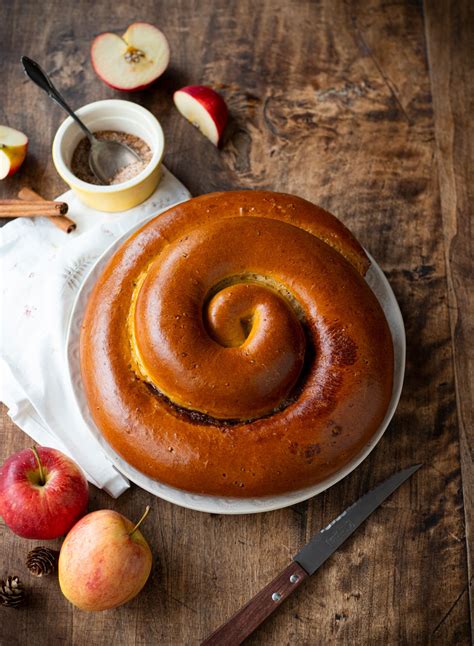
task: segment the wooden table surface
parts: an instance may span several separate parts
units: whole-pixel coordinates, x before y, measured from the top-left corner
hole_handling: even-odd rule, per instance
[[[65,115],[24,78],[18,61],[22,53],[39,60],[76,108],[93,100],[117,97],[136,101],[158,115],[167,138],[166,164],[195,195],[221,189],[262,188],[295,193],[330,209],[345,222],[380,263],[395,290],[405,320],[408,342],[406,381],[397,414],[378,446],[355,472],[318,497],[286,509],[254,516],[234,517],[193,512],[159,500],[134,486],[116,501],[92,487],[90,509],[111,507],[134,519],[146,503],[153,509],[144,529],[156,557],[152,575],[142,594],[122,608],[97,614],[79,612],[62,597],[54,577],[35,581],[24,569],[25,554],[36,542],[21,540],[0,524],[1,576],[19,574],[30,589],[30,603],[22,610],[1,609],[0,645],[101,645],[196,644],[282,569],[310,536],[374,484],[401,467],[422,461],[425,466],[376,513],[247,643],[256,644],[468,644],[471,631],[469,605],[472,571],[473,485],[473,294],[471,218],[474,195],[473,155],[473,2],[413,1],[190,1],[99,2],[51,0],[40,5],[32,0],[2,3],[0,10],[1,85],[0,120],[27,133],[31,141],[27,161],[17,176],[1,183],[0,197],[14,197],[21,186],[29,184],[50,198],[65,190],[49,156],[53,134]],[[138,18],[160,25],[170,41],[172,55],[169,70],[151,89],[123,95],[106,87],[90,68],[89,45],[96,33],[106,30],[122,31]],[[233,116],[222,151],[214,148],[176,112],[172,103],[172,91],[188,83],[207,83],[222,90]],[[1,460],[31,442],[2,412]]]

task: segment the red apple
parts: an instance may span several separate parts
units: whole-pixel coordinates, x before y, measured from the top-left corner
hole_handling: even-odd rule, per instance
[[[9,457],[0,470],[0,514],[13,532],[25,538],[36,539],[53,539],[65,534],[86,511],[88,500],[88,483],[79,467],[69,458],[58,450],[45,447],[33,447],[19,452]]]
[[[58,566],[59,583],[64,596],[72,603],[83,610],[98,611],[114,608],[127,602],[137,595],[145,584],[150,574],[152,565],[152,554],[147,542],[138,528],[150,510],[148,506],[139,522],[135,525],[118,512],[106,509],[90,513],[81,519],[68,534],[61,548]]]
[[[202,132],[211,142],[217,146],[221,139],[228,117],[228,110],[224,99],[210,87],[194,85],[182,88],[174,93],[174,102],[178,110],[182,115]]]
[[[138,22],[129,26],[127,30],[122,37],[110,32],[100,34],[93,42],[91,49],[91,58],[93,67],[98,76],[108,85],[116,90],[131,91],[143,89],[156,80],[167,68],[170,56],[169,44],[163,32],[152,25],[144,22]]]
[[[28,138],[22,132],[6,126],[0,126],[0,180],[12,175],[20,168],[26,156],[28,142]]]

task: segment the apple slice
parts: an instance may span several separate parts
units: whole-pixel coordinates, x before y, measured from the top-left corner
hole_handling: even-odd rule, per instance
[[[167,68],[170,57],[170,51],[168,42],[162,31],[150,24],[143,22],[138,22],[129,26],[127,30],[122,37],[113,33],[103,33],[96,37],[91,48],[91,58],[93,67],[98,76],[108,85],[115,89],[125,91],[133,91],[145,88],[157,79]]]
[[[28,142],[28,138],[22,132],[6,126],[0,126],[0,180],[12,175],[20,168],[26,156]]]
[[[182,88],[174,93],[174,102],[178,110],[182,115],[202,132],[212,143],[218,146],[222,136],[228,117],[228,110],[224,99],[210,87],[194,85]]]

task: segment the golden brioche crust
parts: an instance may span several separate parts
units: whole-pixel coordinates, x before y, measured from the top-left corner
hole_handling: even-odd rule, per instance
[[[331,214],[296,196],[258,191],[239,191],[205,195],[173,207],[141,228],[114,254],[92,292],[84,318],[81,337],[81,367],[85,390],[95,422],[113,448],[134,467],[166,484],[200,493],[242,497],[272,495],[313,485],[339,470],[358,454],[381,424],[392,395],[393,349],[389,328],[377,299],[363,279],[370,261],[351,233]]]

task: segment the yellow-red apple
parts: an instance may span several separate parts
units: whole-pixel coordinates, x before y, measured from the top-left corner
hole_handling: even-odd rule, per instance
[[[28,144],[28,138],[21,132],[7,126],[0,126],[0,180],[12,175],[20,168],[26,156]]]
[[[91,59],[93,67],[98,76],[108,85],[116,90],[131,91],[143,89],[156,80],[166,69],[169,63],[170,51],[168,42],[164,34],[157,28],[150,24],[143,22],[136,22],[128,27],[127,31],[121,36],[109,32],[103,33],[96,37],[91,48]]]
[[[59,583],[64,596],[72,603],[83,610],[98,611],[114,608],[127,602],[137,595],[148,579],[152,565],[152,555],[148,544],[138,528],[149,511],[148,506],[140,521],[135,525],[118,512],[111,510],[102,510],[90,513],[79,521],[68,534],[61,548],[58,567]]]

